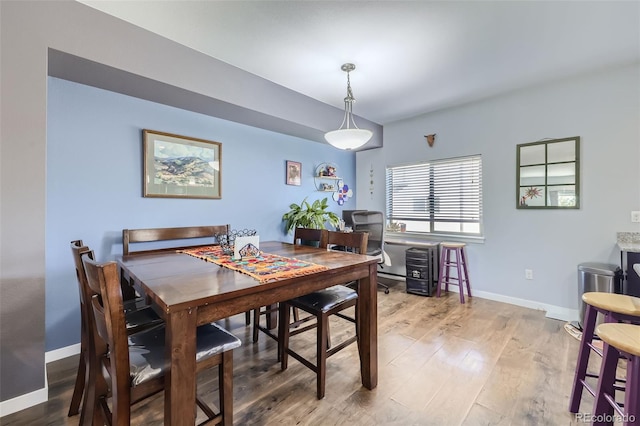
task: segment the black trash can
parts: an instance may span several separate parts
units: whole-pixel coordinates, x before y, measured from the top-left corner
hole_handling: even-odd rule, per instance
[[[582,300],[582,295],[587,292],[595,292],[622,293],[622,270],[618,265],[612,264],[593,262],[589,262],[578,265],[578,284],[580,311],[579,326],[583,327],[586,305]],[[604,319],[600,314],[597,320],[597,324],[603,323]]]

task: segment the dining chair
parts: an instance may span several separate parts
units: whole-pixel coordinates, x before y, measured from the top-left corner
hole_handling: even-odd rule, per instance
[[[81,324],[80,353],[79,361],[75,384],[68,415],[70,417],[78,414],[83,394],[84,394],[87,368],[91,368],[89,356],[89,347],[91,340],[89,336],[90,321],[88,309],[91,291],[88,286],[84,266],[82,262],[82,255],[93,256],[93,252],[79,240],[73,240],[70,245],[73,256],[80,300]],[[130,300],[123,303],[127,332],[131,334],[162,323],[162,319],[148,305],[139,306],[138,300]]]
[[[83,255],[83,262],[87,276],[87,282],[93,293],[91,297],[91,311],[94,327],[92,353],[95,362],[100,363],[102,375],[97,369],[89,369],[93,385],[92,398],[82,410],[86,409],[94,424],[129,425],[131,420],[131,405],[163,390],[166,365],[165,358],[165,326],[161,325],[132,335],[127,335],[117,267],[116,262],[98,263],[88,255]],[[218,367],[218,388],[219,397],[217,413],[196,396],[196,402],[212,424],[233,425],[233,350],[242,344],[239,339],[216,324],[212,323],[198,327],[196,341],[196,372],[215,366]]]
[[[123,252],[123,256],[145,254],[151,254],[164,251],[171,249],[178,250],[201,245],[209,245],[216,234],[228,234],[231,225],[227,224],[225,225],[216,225],[181,227],[157,228],[123,229],[122,234]],[[121,282],[128,282],[130,288],[135,288],[135,282],[121,270]]]
[[[278,304],[263,307],[257,308],[253,310],[253,324],[252,335],[254,344],[258,341],[259,331],[261,331],[265,334],[278,342],[278,335],[273,333],[268,320],[265,326],[261,325],[260,318],[263,316],[267,317],[278,312]],[[307,228],[296,228],[294,231],[294,245],[304,245],[318,247],[326,246],[326,230]],[[298,308],[293,308],[294,322],[289,326],[296,327],[302,323],[314,318],[313,315],[300,320]],[[280,360],[280,353],[278,350],[278,360]]]
[[[343,285],[337,285],[280,303],[279,310],[279,341],[281,357],[281,369],[286,371],[288,364],[288,356],[291,356],[316,373],[317,389],[317,398],[321,399],[325,396],[326,364],[328,358],[358,340],[358,320],[359,312],[357,303],[358,299],[357,291]],[[365,254],[367,249],[368,233],[354,232],[350,233],[326,231],[326,237],[321,245],[328,248],[334,245],[344,246],[348,251],[353,251],[360,254]],[[317,333],[316,352],[316,363],[314,364],[289,347],[290,337],[315,328]],[[348,338],[337,345],[328,348],[329,318],[332,314],[355,324],[355,335]],[[292,330],[289,326],[291,307],[297,308],[314,316],[316,320],[314,323],[298,329]],[[351,317],[341,313],[345,310],[355,306],[355,317]],[[341,253],[339,255],[350,256],[354,253]]]

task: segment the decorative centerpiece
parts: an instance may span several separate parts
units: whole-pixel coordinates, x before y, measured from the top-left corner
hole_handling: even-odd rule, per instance
[[[243,230],[231,230],[226,234],[220,234],[218,233],[214,235],[224,254],[233,256],[234,254],[235,241],[237,237],[257,236],[257,230],[241,229]]]

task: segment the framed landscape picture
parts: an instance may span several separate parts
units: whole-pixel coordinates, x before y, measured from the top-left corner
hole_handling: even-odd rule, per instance
[[[143,153],[144,161],[143,184],[143,197],[221,199],[221,143],[207,140],[143,129]]]
[[[301,186],[301,163],[293,161],[286,161],[286,185],[292,185]]]

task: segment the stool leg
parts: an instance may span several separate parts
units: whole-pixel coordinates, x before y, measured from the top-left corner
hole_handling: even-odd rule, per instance
[[[605,342],[604,347],[603,358],[598,381],[596,396],[596,400],[594,405],[593,414],[593,418],[601,421],[594,421],[592,425],[613,425],[612,417],[614,412],[613,407],[606,398],[606,395],[614,396],[614,385],[616,372],[619,356],[618,350]]]
[[[624,409],[626,418],[625,419],[624,426],[640,425],[640,357],[633,355],[627,363],[626,387],[625,394],[625,405]]]
[[[569,411],[573,413],[578,413],[583,390],[583,386],[582,382],[585,378],[590,354],[590,349],[589,344],[592,341],[596,323],[597,311],[593,306],[587,304],[585,314],[584,326],[581,340],[579,350],[572,390],[570,401]]]
[[[448,292],[449,290],[450,277],[451,257],[451,249],[446,249],[446,253],[445,274],[445,291]]]
[[[458,282],[460,302],[461,304],[465,304],[464,293],[464,280],[462,274],[462,268],[461,261],[462,263],[461,254],[461,248],[455,248],[456,262],[456,266],[458,277]]]
[[[440,260],[439,275],[437,288],[436,293],[436,297],[440,297],[441,293],[441,289],[443,281],[444,275],[445,252],[446,250],[444,247],[441,253]]]
[[[471,293],[469,275],[467,266],[467,262],[466,251],[465,247],[462,247],[461,251],[462,257],[462,262],[464,273],[466,284],[468,296],[471,297]]]

